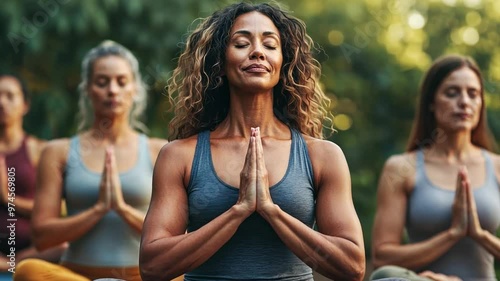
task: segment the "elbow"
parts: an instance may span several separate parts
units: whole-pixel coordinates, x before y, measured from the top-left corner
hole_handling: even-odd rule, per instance
[[[157,281],[170,280],[176,277],[170,269],[169,271],[170,266],[166,265],[163,263],[159,264],[152,258],[147,254],[146,254],[144,249],[140,250],[139,264],[139,268],[142,281]]]
[[[139,269],[140,267],[140,273],[142,280],[143,281],[162,281],[171,280],[177,277],[179,276],[174,274],[168,270],[162,270],[162,268],[158,266],[151,265],[151,263],[148,263],[140,262]]]
[[[362,281],[364,278],[366,270],[366,261],[364,253],[364,251],[359,251],[352,259],[349,266],[348,270],[345,271],[345,275],[340,278],[336,278],[335,280],[337,280]]]
[[[346,276],[345,280],[354,281],[361,281],[364,279],[365,271],[365,266],[361,267],[358,269],[351,271],[351,274],[347,276]]]
[[[373,249],[372,252],[372,264],[374,269],[390,264],[390,263],[386,258],[385,260],[385,255],[383,254],[381,250]]]
[[[140,275],[143,281],[166,280],[165,277],[166,276],[161,276],[155,269],[143,264],[141,264],[140,267]]]
[[[349,272],[348,271],[349,274],[345,280],[362,281],[364,278],[366,270],[366,261],[364,255],[363,255],[354,261]]]
[[[45,233],[42,228],[35,225],[32,225],[32,242],[36,250],[40,251],[40,252],[48,249],[56,245],[58,244],[53,244],[50,238]]]
[[[153,263],[148,261],[144,261],[143,255],[141,254],[139,262],[140,275],[143,281],[164,280],[165,280],[165,276],[162,276],[161,271],[160,271],[152,264]]]
[[[349,260],[345,260],[341,263],[345,264],[339,268],[339,264],[337,262],[331,265],[331,272],[324,274],[318,270],[318,272],[329,278],[333,280],[354,281],[363,281],[366,271],[366,263],[365,259],[364,254],[361,253],[350,257]]]
[[[366,268],[364,261],[362,264],[357,264],[351,268],[352,269],[344,273],[344,276],[338,277],[334,280],[356,281],[361,281],[364,279]]]
[[[355,264],[357,265],[351,267],[349,270],[345,270],[339,273],[338,270],[336,273],[332,274],[325,274],[325,277],[327,277],[333,280],[340,281],[360,281],[364,280],[365,273],[366,269],[364,262],[363,264]]]
[[[382,260],[373,258],[372,261],[373,268],[375,269],[385,265],[387,264]]]
[[[37,251],[41,252],[48,249],[52,246],[51,244],[41,237],[37,236],[39,237],[33,238],[33,244]]]

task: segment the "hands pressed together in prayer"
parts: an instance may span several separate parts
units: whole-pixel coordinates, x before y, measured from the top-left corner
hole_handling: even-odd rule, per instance
[[[113,146],[106,148],[105,156],[105,160],[104,167],[99,188],[99,197],[98,202],[96,206],[100,211],[105,212],[110,210],[114,210],[119,213],[126,205],[123,196],[114,150]]]
[[[240,175],[240,189],[237,204],[241,205],[249,215],[257,211],[259,214],[264,215],[271,211],[275,206],[270,195],[268,173],[264,159],[263,147],[260,132],[260,127],[251,128],[251,135],[248,149],[244,165]]]
[[[479,219],[472,189],[470,185],[470,181],[466,167],[461,167],[458,172],[455,197],[453,205],[452,216],[452,222],[450,230],[454,237],[460,238],[468,236],[476,240],[482,236],[484,232],[480,225]]]

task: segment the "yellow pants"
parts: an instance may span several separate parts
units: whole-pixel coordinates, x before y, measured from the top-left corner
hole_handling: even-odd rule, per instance
[[[13,277],[13,281],[91,281],[100,278],[114,278],[129,281],[141,281],[141,279],[138,267],[92,267],[77,265],[69,263],[56,264],[37,259],[25,259],[19,263],[16,267],[15,273]],[[183,280],[183,275],[172,280],[179,281]]]
[[[120,268],[102,267],[90,267],[72,264],[68,263],[58,264],[51,263],[43,260],[35,259],[26,259],[17,264],[14,276],[14,280],[23,281],[89,281],[100,278],[115,278],[130,281],[141,281],[138,267],[126,267]]]

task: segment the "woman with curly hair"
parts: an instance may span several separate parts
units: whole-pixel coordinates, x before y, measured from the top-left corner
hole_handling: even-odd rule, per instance
[[[313,41],[306,33],[304,24],[281,9],[267,4],[250,4],[241,3],[228,6],[203,20],[190,36],[169,84],[169,95],[175,103],[175,117],[171,122],[171,142],[162,149],[155,166],[152,199],[144,224],[139,266],[143,280],[167,280],[183,274],[186,280],[313,280],[312,269],[335,280],[362,280],[365,269],[364,247],[361,227],[353,205],[348,165],[340,148],[331,142],[322,139],[322,122],[326,117],[325,104],[328,100],[318,85],[320,66],[312,56]]]

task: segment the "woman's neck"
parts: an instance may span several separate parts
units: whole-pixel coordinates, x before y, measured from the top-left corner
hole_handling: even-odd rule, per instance
[[[20,146],[24,138],[25,133],[20,125],[13,125],[9,126],[5,125],[0,127],[0,153],[11,152],[17,150]]]
[[[121,121],[109,119],[96,119],[93,125],[88,132],[91,138],[103,143],[108,144],[117,144],[126,139],[135,133],[135,132],[128,122]]]
[[[437,138],[434,143],[430,149],[436,157],[445,158],[449,162],[463,162],[470,158],[472,154],[477,151],[477,147],[472,144],[471,139],[471,133],[456,133],[454,134],[447,134],[440,138]]]
[[[273,107],[272,95],[268,94],[250,94],[248,95],[231,95],[230,104],[230,108],[227,116],[218,126],[216,131],[223,131],[225,135],[240,136],[246,138],[250,138],[251,127],[259,127],[262,136],[271,136],[282,135],[283,130],[289,131],[286,125],[281,122],[274,114]]]

